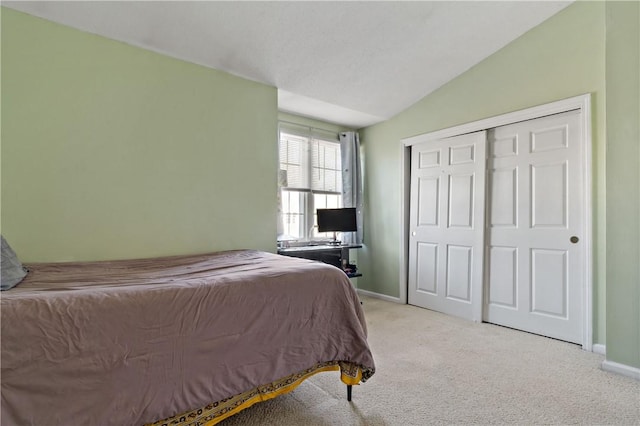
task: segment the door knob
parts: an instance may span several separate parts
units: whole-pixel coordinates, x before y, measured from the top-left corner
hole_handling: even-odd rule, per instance
[[[411,234],[412,236],[416,236],[417,234],[414,230]]]
[[[574,236],[570,237],[570,242],[574,244],[578,243],[579,242],[579,238],[577,236]]]

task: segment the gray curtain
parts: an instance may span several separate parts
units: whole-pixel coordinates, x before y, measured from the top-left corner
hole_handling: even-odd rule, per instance
[[[342,197],[343,207],[355,207],[357,216],[357,233],[343,233],[342,242],[346,244],[362,244],[363,240],[363,216],[362,173],[360,153],[360,142],[358,132],[342,132],[339,134],[341,146],[342,178],[343,186]]]
[[[278,206],[277,211],[277,231],[278,241],[282,237],[284,237],[284,229],[282,201],[282,194],[281,188],[287,186],[287,177],[286,170],[279,170],[278,173],[277,198],[277,202]]]

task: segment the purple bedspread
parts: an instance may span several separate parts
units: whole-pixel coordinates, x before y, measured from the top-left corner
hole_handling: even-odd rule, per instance
[[[3,425],[135,425],[158,420],[238,394],[326,361],[349,361],[362,367],[365,380],[374,372],[374,362],[366,340],[366,325],[357,295],[346,275],[335,267],[317,262],[246,250],[199,255],[123,261],[28,265],[32,271],[21,284],[1,295],[1,417]]]

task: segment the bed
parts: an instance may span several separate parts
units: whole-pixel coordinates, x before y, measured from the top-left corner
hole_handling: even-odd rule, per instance
[[[18,286],[1,294],[1,413],[3,425],[81,424],[86,425],[212,425],[256,403],[292,390],[306,378],[321,371],[339,370],[342,381],[349,386],[366,381],[375,371],[374,361],[366,339],[366,326],[360,302],[346,275],[338,268],[317,262],[251,250],[240,250],[198,255],[119,261],[29,264],[30,272]]]

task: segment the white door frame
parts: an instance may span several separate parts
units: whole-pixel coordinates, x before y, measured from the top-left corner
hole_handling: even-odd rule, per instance
[[[574,110],[580,110],[580,117],[584,140],[583,174],[582,178],[585,183],[585,190],[583,207],[585,215],[585,221],[583,230],[585,249],[585,281],[582,294],[584,310],[582,348],[587,351],[593,351],[593,300],[592,234],[593,230],[592,219],[592,203],[591,199],[592,175],[591,94],[585,94],[545,104],[436,131],[402,139],[400,145],[401,206],[400,217],[400,238],[399,263],[400,267],[399,292],[399,302],[406,304],[408,300],[408,261],[409,227],[410,177],[411,146],[416,144],[488,129]],[[481,297],[475,303],[484,304]]]

